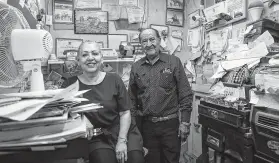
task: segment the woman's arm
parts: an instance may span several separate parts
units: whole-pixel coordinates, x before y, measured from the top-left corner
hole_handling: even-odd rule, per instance
[[[127,111],[119,112],[120,118],[120,127],[118,139],[118,143],[120,141],[127,141],[127,135],[130,127],[131,121],[131,115],[130,110],[125,110]]]

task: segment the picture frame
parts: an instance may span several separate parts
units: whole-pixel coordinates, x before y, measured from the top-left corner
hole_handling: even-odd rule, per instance
[[[184,10],[185,2],[185,0],[166,0],[166,8],[169,9]]]
[[[74,51],[78,51],[79,46],[80,46],[83,41],[83,39],[79,39],[65,38],[56,38],[55,45],[55,51],[57,58],[67,58],[67,54],[66,56],[65,51],[73,50]],[[77,56],[77,52],[76,54],[71,54],[72,57]]]
[[[201,10],[199,9],[193,12],[188,15],[189,25],[190,29],[197,27],[201,25],[201,21],[196,20],[195,22],[193,19],[193,17],[196,16],[200,16],[201,14]]]
[[[91,9],[76,9],[74,13],[74,30],[75,34],[108,34],[109,30],[108,24],[108,13],[107,11],[103,11]]]
[[[150,28],[156,29],[159,33],[162,38],[162,32],[165,31],[166,31],[167,36],[169,33],[169,27],[164,25],[162,25],[150,24]]]
[[[140,42],[130,42],[131,45],[134,46],[135,50],[134,54],[136,55],[141,54],[143,54],[143,50],[141,45]]]
[[[167,9],[166,14],[166,25],[176,26],[183,27],[184,25],[184,11],[177,10]]]
[[[109,48],[102,48],[101,51],[102,54],[104,59],[106,60],[107,59],[117,59],[118,58],[118,54],[115,49]]]
[[[88,8],[101,9],[102,7],[102,0],[78,0],[75,5],[75,9],[90,9]]]
[[[119,45],[120,45],[122,41],[128,41],[128,35],[126,34],[108,34],[107,37],[107,47],[112,49],[116,49],[114,50],[119,51]]]
[[[74,4],[72,0],[54,0],[53,3],[53,24],[73,24],[73,9]]]

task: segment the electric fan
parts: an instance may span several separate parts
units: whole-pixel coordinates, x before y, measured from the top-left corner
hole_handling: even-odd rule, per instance
[[[23,68],[21,64],[16,64],[13,57],[11,49],[11,34],[13,29],[29,29],[30,27],[28,23],[21,12],[17,9],[7,4],[0,1],[0,87],[13,87],[18,84],[25,78],[27,77],[29,73],[23,71]]]

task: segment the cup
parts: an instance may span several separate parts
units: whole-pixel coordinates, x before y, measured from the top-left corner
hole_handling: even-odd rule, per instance
[[[260,19],[263,11],[263,7],[255,7],[248,9],[249,12],[253,22],[256,21]]]

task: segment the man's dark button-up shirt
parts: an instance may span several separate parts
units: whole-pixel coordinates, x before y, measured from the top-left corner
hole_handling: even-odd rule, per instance
[[[129,93],[133,103],[134,107],[132,110],[132,115],[149,116],[153,116],[160,117],[165,116],[176,113],[180,110],[181,112],[181,120],[185,122],[189,122],[192,108],[192,92],[187,78],[181,62],[179,58],[175,56],[164,54],[159,54],[159,58],[153,65],[149,63],[147,58],[145,57],[133,64],[130,77],[129,88]]]

